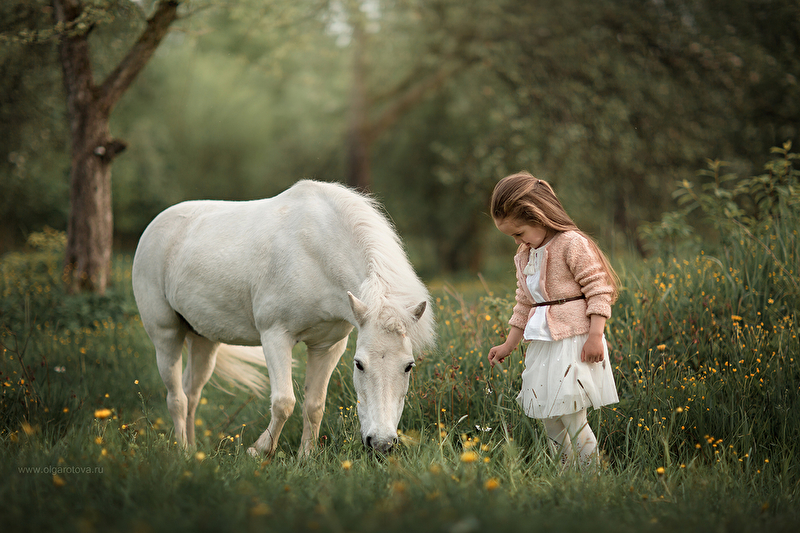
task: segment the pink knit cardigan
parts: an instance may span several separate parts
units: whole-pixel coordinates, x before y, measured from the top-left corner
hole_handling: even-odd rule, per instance
[[[590,325],[590,315],[596,314],[610,319],[614,291],[600,260],[586,238],[574,230],[557,234],[545,247],[540,280],[542,294],[546,301],[585,295],[586,300],[577,300],[557,305],[546,306],[547,321],[553,340],[559,340],[572,336],[589,333]],[[516,303],[509,324],[524,330],[529,319],[537,308],[531,307],[534,301],[528,288],[523,271],[529,260],[531,246],[522,244],[514,258],[517,277]]]

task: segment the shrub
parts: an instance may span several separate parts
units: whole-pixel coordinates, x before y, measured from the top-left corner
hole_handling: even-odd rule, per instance
[[[16,332],[24,331],[34,323],[53,326],[57,328],[74,329],[95,324],[109,318],[119,320],[136,313],[136,308],[130,296],[129,282],[113,286],[103,295],[91,293],[67,294],[63,276],[63,262],[67,236],[62,232],[46,228],[41,232],[33,233],[29,236],[25,251],[8,253],[0,259],[0,326]],[[122,278],[117,271],[117,279]]]

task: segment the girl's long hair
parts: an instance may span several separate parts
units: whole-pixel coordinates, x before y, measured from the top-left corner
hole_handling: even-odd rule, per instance
[[[614,289],[613,300],[618,296],[619,279],[608,259],[592,237],[581,231],[567,213],[549,183],[536,178],[526,171],[522,171],[503,178],[495,187],[491,201],[491,215],[495,221],[510,219],[528,224],[537,224],[555,232],[575,231],[587,239],[601,261],[609,282]]]

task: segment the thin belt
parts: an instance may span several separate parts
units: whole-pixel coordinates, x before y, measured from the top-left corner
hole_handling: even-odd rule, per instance
[[[585,295],[581,294],[582,295],[572,297],[555,300],[538,303],[534,303],[531,307],[538,307],[550,305],[558,305],[577,300],[586,299]]]

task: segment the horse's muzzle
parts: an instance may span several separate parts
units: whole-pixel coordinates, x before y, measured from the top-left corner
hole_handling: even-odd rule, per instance
[[[364,445],[369,449],[384,454],[386,454],[390,452],[397,441],[397,438],[380,438],[369,434],[364,441]]]

